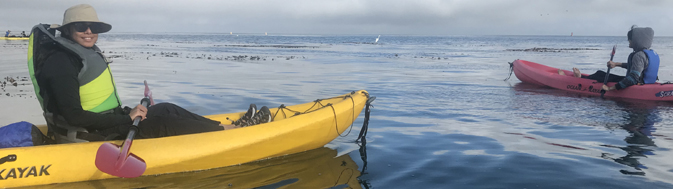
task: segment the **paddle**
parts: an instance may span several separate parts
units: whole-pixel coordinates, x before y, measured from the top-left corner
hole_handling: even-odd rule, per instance
[[[146,164],[143,159],[130,152],[131,145],[138,128],[141,117],[138,116],[134,119],[133,126],[131,126],[129,132],[123,145],[121,148],[117,145],[110,143],[105,143],[100,146],[97,152],[95,162],[97,168],[103,172],[107,173],[114,176],[126,178],[132,178],[140,176],[143,174],[146,168]],[[151,95],[151,91],[150,91],[146,81],[145,82],[145,91],[144,93],[145,97],[141,100],[141,104],[146,107],[150,104],[154,105]]]
[[[607,85],[610,72],[611,68],[608,64],[608,68],[607,71],[604,81],[604,83],[602,84]],[[610,61],[612,61],[615,54],[616,49],[616,45],[614,45],[612,51]],[[601,89],[601,98],[604,98],[604,94],[607,92],[605,90]]]
[[[150,102],[150,106],[156,105],[155,104],[152,97],[152,93],[149,88],[147,83],[145,79],[144,83],[145,87],[144,96],[148,98],[149,98]]]

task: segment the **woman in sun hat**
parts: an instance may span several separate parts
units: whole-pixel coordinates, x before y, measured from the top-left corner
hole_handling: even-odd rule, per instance
[[[93,7],[86,4],[81,4],[69,8],[65,11],[62,26],[51,27],[59,29],[61,40],[57,37],[55,41],[59,45],[53,45],[47,52],[37,56],[36,61],[43,61],[41,68],[35,70],[35,74],[39,90],[39,95],[43,100],[43,107],[47,121],[56,136],[66,136],[73,130],[78,130],[76,139],[65,137],[60,143],[100,140],[125,137],[132,123],[132,119],[138,116],[142,117],[137,138],[151,138],[229,129],[238,127],[233,125],[223,125],[218,122],[192,113],[176,105],[168,103],[160,103],[147,108],[139,104],[133,108],[126,107],[122,109],[113,78],[106,59],[96,45],[99,34],[110,31],[112,27],[110,24],[100,21]],[[256,114],[270,114],[267,107],[266,112]],[[256,111],[252,110],[251,118]]]

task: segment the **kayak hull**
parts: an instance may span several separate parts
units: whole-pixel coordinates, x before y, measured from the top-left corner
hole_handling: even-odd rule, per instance
[[[315,102],[290,106],[285,109],[270,109],[274,117],[274,122],[230,130],[148,139],[134,140],[131,152],[144,160],[147,164],[147,168],[143,175],[154,175],[181,172],[203,170],[236,165],[266,158],[276,157],[319,148],[346,132],[365,106],[368,94],[365,90],[319,101],[321,105],[331,104],[331,106],[314,106]],[[84,143],[64,144],[0,149],[0,158],[12,154],[16,156],[16,161],[0,164],[0,180],[0,187],[14,187],[116,178],[100,171],[95,167],[96,151],[105,142],[88,142]],[[241,117],[245,112],[211,115],[206,117],[226,124]],[[297,115],[289,110],[308,112]],[[120,146],[123,141],[108,141]]]
[[[54,185],[31,186],[31,189],[75,188],[108,188],[112,189],[121,188],[244,188],[300,188],[316,189],[327,188],[348,188],[357,189],[361,188],[358,178],[361,174],[354,160],[349,154],[339,155],[336,150],[325,147],[261,161],[255,161],[240,165],[211,169],[207,171],[200,171],[159,175],[155,176],[146,176],[134,178],[116,178],[92,181],[65,183]]]
[[[558,72],[559,69],[528,61],[522,60],[515,60],[513,63],[513,71],[518,79],[523,82],[537,85],[546,86],[567,91],[594,96],[600,96],[601,88],[603,84],[593,80],[574,77],[572,71],[566,70],[561,70],[566,74],[561,76]],[[605,97],[620,98],[641,100],[660,101],[673,101],[673,85],[654,83],[656,84],[637,85],[631,86],[624,89],[605,92]],[[612,86],[617,83],[611,82],[606,85]],[[586,76],[588,74],[581,74]]]

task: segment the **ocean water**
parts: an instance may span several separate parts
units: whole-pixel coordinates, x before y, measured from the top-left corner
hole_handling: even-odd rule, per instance
[[[173,188],[447,188],[673,188],[673,125],[673,103],[634,101],[584,96],[563,91],[521,83],[515,76],[504,82],[509,75],[509,62],[522,59],[565,69],[576,67],[587,73],[604,68],[614,44],[618,49],[614,61],[625,62],[631,50],[625,37],[551,36],[381,36],[378,43],[373,43],[377,36],[343,35],[334,36],[314,35],[144,34],[101,34],[98,45],[114,61],[111,66],[123,104],[132,106],[143,96],[142,80],[147,80],[157,101],[171,102],[203,115],[244,111],[249,103],[270,106],[302,103],[364,89],[377,98],[372,109],[366,146],[354,143],[363,121],[364,113],[359,116],[350,135],[338,138],[323,148],[276,159],[265,160],[237,166],[198,172],[42,186],[48,188],[90,187]],[[673,55],[673,37],[656,37],[653,47],[661,56],[660,81],[673,81],[673,67],[667,65]],[[24,59],[4,60],[0,76],[27,77]],[[25,47],[25,42],[6,41],[3,48],[18,52]],[[549,52],[519,51],[532,48],[555,48]],[[624,69],[614,69],[612,73],[624,75]],[[18,98],[11,94],[0,98]],[[30,91],[20,91],[25,93],[30,98]]]

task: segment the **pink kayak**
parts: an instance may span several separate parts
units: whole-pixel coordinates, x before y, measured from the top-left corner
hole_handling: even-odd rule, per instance
[[[573,77],[573,71],[563,70],[566,74],[561,76],[558,72],[559,69],[528,61],[522,60],[515,60],[513,63],[513,71],[518,79],[524,82],[538,85],[547,86],[558,89],[596,96],[600,96],[601,87],[603,84],[593,80]],[[656,84],[636,85],[620,90],[613,90],[605,93],[605,97],[611,97],[633,99],[659,101],[673,101],[673,84],[664,84],[654,83]],[[611,82],[606,85],[612,86],[617,83]]]

